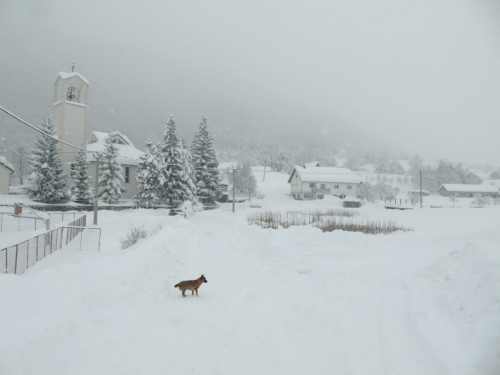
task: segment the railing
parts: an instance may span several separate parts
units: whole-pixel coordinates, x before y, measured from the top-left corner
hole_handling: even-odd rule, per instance
[[[101,228],[85,228],[86,222],[86,215],[72,222],[67,226],[58,228],[20,243],[0,250],[0,273],[13,274],[22,274],[30,267],[55,251],[61,249],[88,250],[100,250],[100,246]]]
[[[28,231],[40,229],[45,229],[45,224],[41,220],[35,217],[30,218],[24,217],[16,217],[13,212],[0,212],[0,232],[15,231]],[[44,212],[44,215],[48,215],[52,224],[60,223],[60,222],[64,223],[66,219],[67,220],[74,219],[75,221],[76,215],[81,214],[80,212]]]
[[[311,191],[317,193],[331,193],[331,189],[327,188],[311,188]]]

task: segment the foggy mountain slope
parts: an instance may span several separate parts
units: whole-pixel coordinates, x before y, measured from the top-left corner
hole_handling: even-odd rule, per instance
[[[199,66],[200,62],[184,61],[181,56],[165,55],[161,61],[146,58],[140,49],[127,50],[121,45],[111,46],[97,43],[87,44],[84,40],[71,50],[65,51],[63,40],[56,43],[53,54],[43,59],[36,58],[44,46],[35,40],[30,40],[31,45],[11,45],[0,64],[1,74],[11,76],[16,71],[25,72],[13,80],[6,80],[0,92],[0,104],[34,125],[38,126],[53,101],[53,83],[58,71],[71,71],[68,56],[79,55],[82,61],[75,60],[76,70],[89,80],[89,130],[107,131],[111,129],[123,132],[140,148],[144,149],[145,141],[150,138],[154,141],[161,139],[169,114],[173,115],[180,133],[190,142],[203,115],[207,116],[217,147],[225,147],[243,142],[263,147],[292,149],[315,146],[338,148],[354,144],[364,148],[368,144],[362,140],[373,138],[338,119],[310,109],[293,100],[293,92],[286,97],[249,83],[249,77],[233,77],[221,71],[206,71]],[[31,147],[38,134],[5,115],[0,118],[3,141],[11,149],[23,144]],[[100,61],[84,60],[86,54],[100,56]],[[32,55],[22,59],[15,58],[28,50]],[[37,59],[36,69],[33,68],[33,59]],[[370,150],[376,146],[371,141]]]

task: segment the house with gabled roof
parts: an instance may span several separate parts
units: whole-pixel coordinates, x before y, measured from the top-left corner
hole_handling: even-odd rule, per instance
[[[9,194],[10,188],[10,177],[15,171],[14,166],[5,158],[6,157],[0,156],[0,194]]]
[[[466,175],[465,179],[465,183],[468,184],[479,185],[483,183],[485,181],[490,180],[490,179],[489,175],[485,173],[475,172],[470,172]]]
[[[289,178],[288,182],[290,185],[290,193],[295,199],[302,200],[308,200],[323,199],[325,195],[333,195],[338,197],[353,196],[357,196],[357,188],[362,182],[361,175],[346,168],[344,168],[309,166],[306,168],[299,166],[295,166]]]
[[[477,194],[485,196],[498,197],[499,195],[499,189],[494,185],[484,185],[462,184],[442,184],[438,190],[440,195],[449,196],[454,195],[460,197],[472,197]]]
[[[140,162],[140,158],[144,153],[136,148],[127,136],[118,131],[113,131],[109,133],[93,131],[90,136],[87,143],[86,148],[89,151],[96,151],[101,152],[105,150],[105,142],[108,137],[111,137],[111,142],[118,148],[118,155],[117,160],[123,169],[123,178],[122,187],[125,191],[121,195],[122,198],[134,198],[139,191],[137,180],[136,182],[137,169]],[[95,181],[95,157],[94,153],[87,153],[87,160],[89,164],[89,171],[94,181]]]

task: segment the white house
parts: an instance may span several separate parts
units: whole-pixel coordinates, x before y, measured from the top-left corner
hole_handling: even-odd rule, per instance
[[[475,172],[471,172],[466,175],[465,180],[466,184],[480,185],[481,184],[485,181],[489,180],[490,178],[488,174],[484,173]]]
[[[105,151],[105,142],[108,136],[112,138],[112,143],[118,148],[119,156],[117,160],[123,169],[123,174],[124,180],[122,183],[122,188],[126,191],[120,196],[123,198],[133,198],[139,191],[136,179],[138,165],[140,162],[140,158],[144,153],[136,148],[127,136],[118,131],[114,131],[109,133],[93,131],[88,140],[86,147],[89,151]],[[89,170],[94,182],[95,180],[96,173],[95,170],[95,157],[93,153],[87,153],[87,159],[89,163]]]
[[[14,166],[9,162],[8,162],[6,158],[2,156],[0,156],[0,194],[9,194],[10,184],[10,175],[14,173],[15,171]]]
[[[492,185],[483,185],[461,184],[443,184],[438,190],[440,195],[448,196],[453,194],[459,197],[473,197],[475,193],[486,196],[499,197],[499,190],[496,186]]]
[[[323,199],[325,195],[331,195],[344,197],[348,195],[353,196],[357,196],[357,188],[361,183],[362,179],[357,173],[345,168],[309,166],[310,163],[306,163],[307,168],[295,166],[289,178],[288,182],[290,185],[290,193],[295,199],[306,200]]]

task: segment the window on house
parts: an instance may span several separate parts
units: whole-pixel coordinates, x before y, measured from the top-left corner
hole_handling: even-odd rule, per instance
[[[115,144],[118,144],[127,145],[127,144],[120,136],[116,135],[112,140],[111,142]]]
[[[326,189],[326,184],[321,184],[321,189]]]
[[[335,190],[336,189],[339,189],[339,185],[334,185]]]
[[[130,172],[130,168],[127,166],[125,169],[125,183],[129,183]]]
[[[352,189],[352,187],[353,186],[349,185],[348,184],[347,189]]]
[[[309,187],[314,188],[316,187],[316,184],[315,183],[311,183],[310,182]]]

